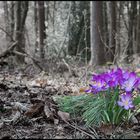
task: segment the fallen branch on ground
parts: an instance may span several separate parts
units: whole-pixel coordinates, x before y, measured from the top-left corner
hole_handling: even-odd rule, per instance
[[[8,49],[1,54],[0,53],[0,58],[3,58],[1,57],[5,58],[9,56],[11,54],[12,54],[13,51],[17,44],[17,41],[15,42],[11,45],[8,47]]]
[[[36,68],[39,68],[42,72],[43,70],[43,68],[37,63],[39,63],[41,62],[37,59],[33,57],[27,53],[22,53],[17,51],[13,51],[14,54],[26,57],[30,58],[33,62],[34,65],[38,67]]]

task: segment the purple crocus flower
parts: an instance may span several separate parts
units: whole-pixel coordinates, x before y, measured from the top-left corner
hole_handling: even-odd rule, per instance
[[[96,81],[92,84],[92,88],[97,92],[103,91],[107,89],[107,87],[105,81],[100,79],[101,80]]]
[[[95,93],[96,91],[96,93],[101,91],[105,91],[110,88],[114,88],[119,87],[127,92],[131,92],[132,90],[136,88],[140,90],[140,78],[137,77],[136,73],[127,71],[125,70],[120,69],[122,68],[116,68],[118,69],[114,69],[107,71],[109,72],[105,72],[101,74],[94,74],[91,81],[90,88],[85,92]]]
[[[130,73],[127,71],[123,71],[123,74],[122,75],[124,80],[127,80],[129,77]]]
[[[124,88],[126,92],[130,92],[131,91],[138,86],[139,81],[137,75],[136,77],[136,73],[132,72],[129,74],[129,76],[127,80],[124,80],[124,82],[121,82],[121,87],[123,90]],[[124,78],[125,78],[125,77],[124,76]]]
[[[99,74],[101,75],[93,75],[92,80],[92,84],[88,85],[91,87],[89,89],[84,92],[91,93],[96,93],[102,91],[104,91],[109,88],[109,87],[106,82],[104,76],[106,75],[103,74]]]
[[[88,85],[90,86],[89,89],[85,90],[86,93],[95,93],[95,90],[93,89],[91,84]]]
[[[130,92],[128,92],[125,94],[120,95],[120,98],[121,100],[117,102],[119,106],[124,107],[124,109],[128,110],[129,109],[134,107],[133,103],[132,102],[132,97]]]
[[[108,75],[107,77],[106,75],[106,80],[110,88],[111,87],[117,87],[119,84],[122,78],[122,71],[119,67],[118,69],[114,70],[116,69],[113,69],[107,73]]]

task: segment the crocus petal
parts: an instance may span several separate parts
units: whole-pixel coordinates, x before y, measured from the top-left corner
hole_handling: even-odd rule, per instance
[[[129,108],[133,108],[135,106],[133,104],[129,104]]]
[[[129,72],[127,71],[126,70],[123,74],[123,79],[124,77],[126,81],[129,77]]]
[[[124,106],[123,102],[119,101],[117,101],[118,105],[122,107],[123,106]]]
[[[127,92],[125,95],[125,99],[128,100],[130,100],[132,97],[131,92]]]
[[[134,84],[135,80],[136,82],[136,78],[137,78],[135,73],[133,72],[132,71],[129,75],[129,79],[128,80],[130,84]]]
[[[90,89],[86,90],[85,91],[85,92],[90,93],[91,93],[92,90]]]
[[[128,107],[130,106],[126,105],[125,104],[124,109],[128,110],[130,108]]]
[[[123,93],[120,97],[123,103],[124,102],[126,101],[126,95],[124,94]]]

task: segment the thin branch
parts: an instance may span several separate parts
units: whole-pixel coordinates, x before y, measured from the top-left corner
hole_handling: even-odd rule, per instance
[[[6,30],[1,27],[0,26],[0,30],[2,30],[4,32],[10,37],[11,41],[15,41],[12,36],[12,35],[7,32]]]
[[[13,44],[8,47],[8,49],[1,54],[0,53],[0,58],[5,57],[7,57],[11,52],[12,54],[12,52],[16,46],[17,45],[17,41],[13,43]]]
[[[64,122],[73,128],[76,129],[81,132],[94,139],[97,139],[92,135],[90,134],[78,127],[73,125],[66,121]]]
[[[35,66],[36,66],[42,71],[43,71],[43,67],[42,67],[37,63],[39,63],[41,62],[37,59],[33,57],[27,53],[22,53],[17,51],[13,51],[14,54],[26,57],[30,58]]]

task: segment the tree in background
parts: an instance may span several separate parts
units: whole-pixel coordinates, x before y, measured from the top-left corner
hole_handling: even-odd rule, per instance
[[[115,54],[116,44],[116,38],[115,40],[116,34],[116,2],[114,1],[110,1],[109,4],[109,16],[110,24],[109,28],[110,26],[109,31],[109,46],[110,50],[109,59],[112,63],[113,62]]]
[[[134,47],[135,38],[136,30],[135,31],[136,24],[135,20],[136,22],[137,10],[137,1],[131,1],[127,3],[128,5],[127,4],[128,14],[128,28],[129,26],[128,31],[128,39],[129,43],[127,51],[127,55],[129,56],[133,54],[134,53],[134,49],[135,45]]]
[[[10,33],[10,26],[9,21],[10,23],[9,18],[8,4],[7,1],[3,1],[4,13],[5,29],[5,31],[8,33]],[[7,44],[9,42],[11,38],[7,35],[9,34],[6,34],[6,38]]]
[[[27,15],[28,9],[28,3],[30,2],[26,1],[16,1],[15,4],[15,41],[17,41],[17,44],[16,51],[23,53],[25,52],[25,33],[24,35],[25,27],[25,23]],[[25,57],[17,54],[16,57],[16,61],[18,65],[22,64],[20,65],[24,64],[25,61],[24,60]]]
[[[140,53],[140,0],[138,3],[138,10],[137,21],[136,21],[137,23],[136,32],[137,30],[136,35],[136,45],[135,52]]]
[[[9,12],[10,26],[10,32],[11,36],[14,36],[14,31],[15,23],[14,10],[14,5],[15,5],[14,1],[10,1],[10,8]]]
[[[38,8],[39,16],[38,14],[39,24],[38,22],[39,26],[39,29],[38,27],[39,31],[39,42],[40,54],[40,58],[43,59],[44,59],[45,55],[44,44],[44,39],[46,38],[45,31],[45,14],[44,1],[38,1]]]
[[[105,63],[105,60],[104,47],[102,39],[103,37],[102,38],[103,24],[103,18],[102,7],[103,2],[101,1],[91,1],[90,4],[90,8],[91,12],[90,10],[91,15],[90,19],[90,23],[91,27],[90,25],[91,44],[91,57],[90,64],[93,65],[101,65]]]
[[[90,59],[90,50],[89,52],[90,44],[90,33],[89,35],[90,29],[90,19],[89,2],[85,1],[81,1],[77,2],[78,1],[72,1],[71,14],[71,15],[69,23],[69,28],[68,32],[69,34],[69,38],[68,51],[69,55],[75,55],[73,56],[79,55],[83,57],[83,58],[85,57],[87,52],[86,53],[86,48],[88,48],[88,56]]]
[[[37,1],[34,1],[34,23],[35,37],[35,55],[37,53],[38,45],[38,13],[37,8],[38,4],[37,6]]]

